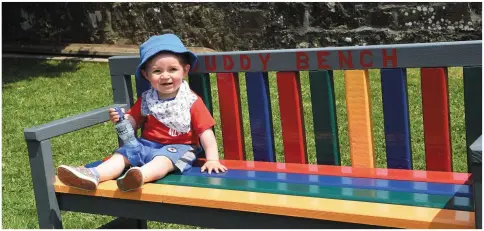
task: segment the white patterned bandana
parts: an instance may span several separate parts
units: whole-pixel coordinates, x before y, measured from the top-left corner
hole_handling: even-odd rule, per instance
[[[172,136],[177,136],[181,134],[188,133],[191,129],[191,115],[190,110],[193,103],[197,100],[197,96],[191,91],[187,82],[184,79],[174,100],[166,100],[160,99],[157,90],[152,88],[142,93],[142,99],[141,112],[143,116],[151,115],[169,128],[169,134]]]

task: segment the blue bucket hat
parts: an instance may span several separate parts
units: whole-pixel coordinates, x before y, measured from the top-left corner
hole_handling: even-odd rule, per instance
[[[168,51],[179,54],[188,54],[188,64],[190,64],[190,70],[195,66],[197,60],[197,56],[192,52],[186,49],[182,42],[176,35],[172,34],[164,34],[162,35],[152,36],[145,42],[140,46],[140,63],[137,68],[135,75],[136,79],[148,81],[142,76],[141,70],[144,64],[152,57],[162,51]]]

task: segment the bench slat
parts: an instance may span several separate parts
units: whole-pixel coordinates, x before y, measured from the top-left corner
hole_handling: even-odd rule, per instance
[[[220,108],[220,115],[223,139],[224,155],[224,159],[239,160],[245,160],[245,151],[243,127],[241,112],[241,107],[239,83],[238,73],[217,73],[217,83]]]
[[[380,69],[381,77],[382,97],[384,121],[385,138],[386,146],[387,168],[406,169],[412,169],[412,157],[410,139],[410,128],[407,91],[407,76],[406,69],[397,68],[393,69]]]
[[[452,167],[451,145],[450,136],[450,116],[448,92],[447,73],[447,68],[421,68],[422,107],[425,144],[426,168],[427,170],[436,171],[445,171],[452,172]]]
[[[314,135],[316,150],[317,164],[336,165],[341,165],[337,120],[335,98],[333,75],[333,71],[310,71],[309,76],[311,96],[314,130]]]
[[[344,72],[344,76],[346,95],[348,126],[348,130],[350,149],[351,162],[353,167],[359,167],[374,168],[376,165],[376,161],[374,149],[374,143],[371,110],[371,103],[369,75],[368,70],[349,70]]]
[[[355,188],[392,191],[399,192],[420,193],[440,195],[467,197],[471,197],[471,187],[468,185],[421,182],[417,182],[397,180],[390,180],[348,177],[332,176],[309,174],[284,173],[260,171],[230,169],[230,170],[224,173],[214,174],[210,174],[200,171],[200,167],[194,167],[183,173],[183,175],[222,178],[245,180],[254,180],[276,182],[284,183],[307,184],[325,186]]]
[[[270,92],[268,76],[268,72],[247,72],[246,74],[247,98],[252,140],[252,144],[254,156],[254,160],[259,161],[266,161],[275,162],[276,160],[274,139],[273,130],[272,110],[270,96]]]
[[[306,149],[306,143],[303,107],[299,72],[276,72],[277,84],[279,99],[281,124],[283,140],[285,163],[300,163],[304,164],[308,163],[308,159]]]
[[[221,163],[230,169],[249,170],[276,172],[296,173],[335,176],[341,176],[378,179],[399,180],[404,180],[422,182],[430,182],[456,184],[466,184],[468,185],[472,183],[471,174],[466,173],[431,171],[414,170],[392,169],[374,168],[374,169],[343,166],[317,165],[311,164],[279,163],[252,161],[221,160]],[[201,166],[205,160],[201,159],[197,161],[197,166]]]
[[[464,94],[465,116],[466,143],[466,147],[468,147],[477,139],[482,135],[482,66],[477,66],[473,67],[463,67]],[[472,158],[471,152],[468,151],[467,159],[468,167],[468,172],[471,172]]]
[[[140,98],[143,92],[144,92],[150,89],[151,87],[150,83],[144,78],[135,78],[135,82],[136,92],[137,98]],[[136,75],[134,73],[134,71],[132,75]],[[138,61],[139,63],[139,60]]]
[[[465,196],[471,191],[468,191],[471,183],[471,174],[467,173],[442,172],[432,171],[409,170],[387,169],[376,168],[372,169],[356,168],[344,166],[314,165],[301,164],[281,163],[253,161],[221,160],[222,164],[228,167],[230,171],[235,171],[239,170],[248,172],[249,171],[260,173],[267,173],[282,174],[280,173],[295,174],[314,175],[320,177],[319,179],[332,176],[350,179],[357,179],[350,184],[359,184],[356,182],[365,182],[368,180],[375,183],[368,183],[367,187],[396,187],[407,182],[411,183],[412,190],[427,190],[431,191],[433,187],[439,187],[434,190],[447,191],[443,188],[453,188],[457,195],[461,196]],[[198,169],[204,163],[204,159],[199,159],[192,169]],[[95,167],[103,162],[100,160],[85,165],[85,167]],[[330,184],[331,180],[326,179],[322,182]],[[425,182],[434,183],[439,186],[434,186]],[[339,180],[339,182],[344,182],[344,180]],[[192,172],[197,170],[188,170]],[[401,186],[402,190],[405,187]],[[224,176],[222,174],[217,176]]]
[[[201,97],[206,106],[212,115],[213,117],[213,104],[211,92],[211,88],[210,77],[208,73],[190,73],[189,76],[189,85],[191,90],[192,90]]]
[[[364,224],[403,228],[475,228],[474,212],[460,211],[441,209],[409,206],[362,202],[295,196],[228,190],[154,184],[145,184],[141,190],[125,193],[118,190],[114,179],[101,183],[96,191],[85,191],[72,188],[65,186],[57,178],[54,187],[56,192],[103,197],[156,202],[191,206],[195,206],[243,211],[310,218],[317,219],[349,222],[351,216],[351,222]]]
[[[212,99],[211,90],[210,77],[208,73],[190,73],[188,77],[188,80],[191,91],[192,90],[201,97],[204,103],[211,114],[213,117],[213,103]],[[199,157],[205,157],[205,152],[203,149],[202,151],[199,155]],[[215,125],[212,129],[215,134]]]
[[[343,187],[336,187],[313,185],[274,182],[255,180],[243,180],[202,176],[195,176],[171,174],[160,180],[155,183],[164,184],[198,187],[219,189],[236,190],[255,192],[303,196],[336,199],[392,204],[451,209],[456,210],[472,211],[472,206],[469,198],[463,197],[456,197],[445,195],[433,195],[418,193],[397,192],[391,191],[363,189]]]

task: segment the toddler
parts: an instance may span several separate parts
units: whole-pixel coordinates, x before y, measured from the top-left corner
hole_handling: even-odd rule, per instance
[[[93,168],[77,167],[62,165],[58,167],[58,178],[65,184],[72,187],[88,190],[95,190],[100,182],[117,178],[117,185],[121,191],[130,191],[140,188],[144,183],[157,180],[174,171],[183,172],[190,169],[201,149],[200,144],[205,150],[207,161],[201,168],[202,172],[224,172],[228,169],[219,162],[217,144],[212,128],[216,124],[201,98],[192,91],[184,78],[197,61],[197,56],[186,49],[180,39],[171,33],[152,37],[140,46],[140,60],[135,77],[150,82],[151,88],[146,91],[138,98],[133,107],[129,109],[124,118],[130,121],[135,131],[143,125],[143,131],[141,137],[137,139],[141,145],[140,152],[127,152],[126,146],[116,149],[111,157],[98,166]],[[119,122],[119,114],[110,107],[109,112],[110,120],[114,123]],[[124,175],[120,176],[124,169],[130,166]]]

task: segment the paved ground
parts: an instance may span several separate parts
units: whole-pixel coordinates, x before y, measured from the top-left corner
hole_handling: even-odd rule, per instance
[[[77,60],[99,62],[107,62],[107,58],[113,56],[139,56],[139,47],[135,45],[121,45],[99,44],[77,44],[55,45],[33,45],[3,44],[2,51],[2,57],[14,57],[46,59],[65,60]],[[189,50],[195,53],[201,53],[214,52],[215,50],[203,47],[188,47]]]

